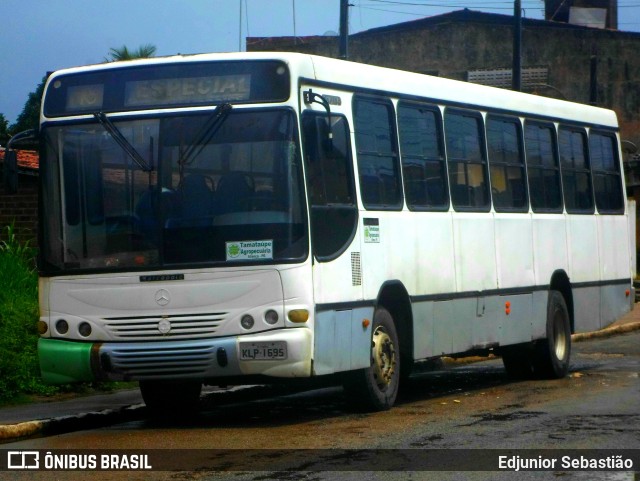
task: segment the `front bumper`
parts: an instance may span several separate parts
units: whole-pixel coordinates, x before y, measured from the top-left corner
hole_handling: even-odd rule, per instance
[[[259,375],[284,378],[307,377],[311,376],[313,338],[310,330],[305,328],[279,330],[256,334],[203,340],[117,343],[86,343],[44,338],[39,339],[38,350],[43,381],[54,384],[101,380],[124,381],[186,379],[211,379],[238,376]],[[286,342],[287,358],[279,360],[240,360],[240,342],[274,342]]]

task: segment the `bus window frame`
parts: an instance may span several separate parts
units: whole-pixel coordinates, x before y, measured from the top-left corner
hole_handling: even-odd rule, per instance
[[[447,173],[450,192],[451,204],[455,212],[470,212],[487,213],[491,211],[492,207],[491,190],[488,159],[486,135],[484,118],[481,111],[447,106],[444,111],[443,118],[443,128],[445,143],[445,149],[448,169]],[[479,149],[481,160],[471,162],[465,159],[457,160],[453,160],[449,148],[449,141],[447,133],[447,123],[446,119],[448,114],[472,118],[480,122],[477,125],[478,129]],[[454,166],[458,166],[459,164],[466,165],[481,165],[484,182],[484,192],[486,199],[485,204],[480,206],[466,205],[457,205],[454,200],[453,189],[454,186],[451,180],[453,175],[458,175],[453,170]]]
[[[593,178],[589,149],[589,138],[587,129],[583,127],[573,125],[569,123],[559,123],[557,128],[558,152],[558,156],[561,172],[563,196],[563,202],[566,213],[572,215],[593,215],[596,211],[596,206],[594,193]],[[575,176],[577,174],[588,174],[588,183],[590,198],[590,208],[579,208],[570,207],[567,202],[567,191],[565,181],[565,174],[571,173]],[[584,159],[586,163],[586,168],[565,167],[562,159],[561,136],[561,132],[568,132],[574,134],[578,134],[582,137],[583,143]]]
[[[525,160],[527,168],[527,177],[529,188],[529,202],[533,213],[557,213],[559,214],[564,212],[564,194],[560,162],[558,142],[558,134],[556,126],[553,122],[534,119],[526,118],[524,124],[523,134],[524,138],[524,144]],[[557,182],[560,199],[558,207],[542,207],[534,206],[533,197],[531,194],[531,177],[529,173],[529,169],[537,169],[541,171],[555,171],[555,178]],[[529,162],[529,155],[527,151],[527,143],[526,130],[529,125],[535,126],[539,128],[547,128],[551,134],[551,151],[553,156],[554,164],[553,168],[544,166],[544,164],[538,165],[534,165]],[[542,177],[544,184],[544,174]]]
[[[618,144],[618,140],[615,132],[595,128],[589,129],[588,138],[591,174],[593,189],[593,193],[595,201],[595,207],[598,213],[609,215],[621,215],[625,213],[625,197],[624,186],[622,181],[623,177],[621,171],[620,158],[621,160]],[[614,175],[617,179],[621,198],[619,199],[621,207],[617,209],[601,209],[598,205],[598,199],[595,179],[596,175],[613,177]],[[594,170],[591,158],[591,139],[592,135],[596,135],[608,138],[612,141],[613,151],[613,159],[615,167],[615,171],[605,170]]]
[[[485,119],[485,130],[487,149],[487,153],[489,176],[491,188],[491,199],[494,210],[498,213],[528,213],[530,208],[528,172],[526,161],[524,139],[524,130],[522,122],[520,118],[515,116],[504,115],[488,112]],[[524,205],[519,207],[515,206],[506,207],[497,205],[495,201],[492,173],[492,168],[494,164],[491,158],[491,153],[489,133],[489,123],[493,120],[499,121],[505,123],[511,123],[515,125],[517,130],[518,154],[519,163],[501,161],[497,161],[495,165],[502,168],[504,174],[506,169],[517,167],[521,169],[522,178],[521,176],[524,199]]]
[[[352,101],[352,112],[354,135],[355,158],[357,166],[360,203],[367,211],[401,211],[404,207],[404,195],[402,175],[402,167],[400,161],[399,143],[397,125],[396,110],[392,100],[387,97],[383,97],[359,94],[354,94]],[[392,151],[384,153],[364,151],[358,144],[357,102],[367,102],[382,105],[386,108],[389,114],[389,137]],[[392,167],[394,171],[394,181],[397,191],[398,198],[393,204],[389,203],[372,203],[366,202],[363,193],[363,178],[362,169],[363,165],[361,159],[362,155],[383,157],[381,154],[391,158]]]
[[[359,219],[353,154],[351,136],[351,130],[348,119],[345,115],[338,113],[332,113],[330,117],[327,113],[311,110],[303,110],[300,117],[300,128],[305,185],[310,220],[311,238],[311,253],[316,260],[321,263],[334,260],[341,256],[350,247],[357,232]],[[319,119],[330,120],[340,119],[344,122],[346,146],[345,150],[346,156],[346,173],[349,177],[347,181],[351,196],[351,203],[343,203],[339,204],[325,201],[324,204],[313,204],[311,193],[308,162],[309,158],[307,150],[306,123],[309,119],[315,122]],[[340,211],[344,213],[351,211],[354,217],[351,230],[347,235],[343,236],[345,240],[339,248],[326,255],[319,255],[316,250],[318,230],[315,226],[314,217],[315,212]],[[336,132],[337,121],[331,128],[331,133]],[[323,139],[316,139],[319,143]],[[334,134],[332,139],[337,138]],[[336,147],[332,144],[331,149]],[[319,145],[315,147],[323,147]],[[335,140],[330,141],[335,143]]]
[[[398,142],[400,162],[401,167],[405,202],[407,206],[408,210],[419,212],[448,212],[451,206],[451,199],[449,183],[448,167],[444,131],[443,115],[441,110],[438,105],[407,100],[400,98],[397,103],[396,110],[398,134]],[[407,194],[407,177],[404,170],[405,166],[405,154],[402,148],[402,133],[400,119],[400,110],[403,108],[421,110],[432,112],[435,116],[436,124],[436,139],[441,159],[433,159],[419,158],[424,163],[439,164],[442,169],[442,175],[440,179],[443,183],[445,200],[445,203],[440,205],[421,205],[410,203]]]

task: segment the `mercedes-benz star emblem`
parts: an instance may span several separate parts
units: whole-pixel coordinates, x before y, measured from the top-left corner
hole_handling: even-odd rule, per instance
[[[170,301],[170,296],[169,292],[164,289],[161,289],[156,292],[155,297],[156,302],[161,306],[166,306]]]

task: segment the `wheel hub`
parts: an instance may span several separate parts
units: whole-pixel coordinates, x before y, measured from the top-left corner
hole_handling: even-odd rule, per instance
[[[378,326],[373,334],[373,350],[372,348],[374,375],[378,386],[382,391],[387,388],[393,379],[396,367],[396,352],[395,347],[391,338],[382,326]]]

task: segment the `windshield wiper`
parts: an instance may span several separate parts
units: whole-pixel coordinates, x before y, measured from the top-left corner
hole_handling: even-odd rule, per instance
[[[180,165],[187,165],[200,153],[215,134],[222,124],[233,107],[228,102],[217,106],[205,122],[195,137],[195,140],[181,156],[177,163]],[[199,152],[195,153],[197,148]]]
[[[114,140],[127,154],[144,172],[151,172],[153,169],[124,136],[116,126],[111,121],[104,112],[98,112],[93,114],[96,119],[111,136]]]

